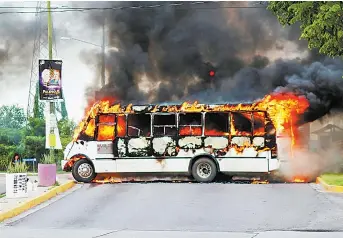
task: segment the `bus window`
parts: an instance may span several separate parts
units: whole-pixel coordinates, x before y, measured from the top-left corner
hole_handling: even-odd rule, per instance
[[[227,113],[206,113],[205,116],[205,136],[220,136],[227,135],[228,133],[228,122],[229,114]]]
[[[251,136],[252,134],[252,128],[251,113],[245,112],[240,113],[238,112],[232,112],[231,117],[231,135],[238,136]]]
[[[276,130],[273,124],[270,120],[268,120],[267,119],[266,124],[265,131],[266,129],[265,141],[265,145],[269,148],[275,148],[276,146]],[[272,151],[272,156],[274,153],[274,151]]]
[[[97,140],[100,141],[110,141],[114,140],[115,133],[114,129],[115,125],[115,115],[99,115],[99,117],[97,127]]]
[[[150,135],[151,119],[150,114],[129,114],[128,117],[128,123],[127,121],[128,127],[128,136],[137,137],[150,137]]]
[[[79,139],[82,140],[94,140],[95,128],[95,119],[91,119],[88,123],[85,130],[84,131],[80,133],[80,135]]]
[[[180,117],[178,118],[180,119],[179,126],[179,135],[186,136],[186,135],[201,136],[202,134],[202,114],[200,113],[185,113],[183,114],[179,114]]]
[[[154,132],[154,136],[175,136],[177,131],[176,126],[176,115],[174,114],[155,114],[154,117],[154,123],[153,128]]]
[[[264,136],[265,134],[265,113],[263,112],[253,112],[253,135],[256,136]]]
[[[120,114],[118,115],[117,116],[117,137],[125,137],[126,135],[126,116],[124,114]]]

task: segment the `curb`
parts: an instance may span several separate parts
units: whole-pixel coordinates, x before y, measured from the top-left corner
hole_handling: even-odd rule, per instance
[[[316,182],[317,184],[321,184],[321,185],[326,191],[338,193],[343,193],[343,186],[327,185],[329,184],[325,183],[323,179],[319,177],[317,177]]]
[[[39,196],[20,205],[19,206],[12,209],[3,213],[0,213],[0,222],[4,221],[5,220],[16,216],[40,204],[58,195],[59,194],[64,192],[70,189],[75,186],[75,181],[70,181],[63,184],[54,188],[47,192],[46,192]]]

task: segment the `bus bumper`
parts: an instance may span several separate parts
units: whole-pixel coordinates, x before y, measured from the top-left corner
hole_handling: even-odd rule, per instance
[[[61,167],[63,171],[67,171],[68,170],[68,166],[66,166],[68,162],[68,160],[65,160],[65,159],[61,161]]]

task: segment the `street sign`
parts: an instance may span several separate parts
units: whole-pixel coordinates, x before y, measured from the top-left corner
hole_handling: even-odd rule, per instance
[[[37,161],[36,158],[24,158],[23,161],[26,162],[36,162]]]

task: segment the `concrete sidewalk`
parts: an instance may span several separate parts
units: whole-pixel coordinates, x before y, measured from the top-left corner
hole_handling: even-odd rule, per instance
[[[43,194],[53,188],[55,186],[47,187],[43,187],[37,186],[38,184],[38,176],[36,175],[34,176],[28,176],[29,180],[28,185],[28,197],[24,198],[13,198],[9,199],[5,197],[1,198],[0,199],[0,213],[3,213],[8,211],[30,200]],[[72,180],[74,180],[71,174],[58,174],[57,177],[57,181],[60,185]],[[5,180],[5,175],[0,175],[0,178]]]

